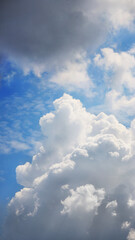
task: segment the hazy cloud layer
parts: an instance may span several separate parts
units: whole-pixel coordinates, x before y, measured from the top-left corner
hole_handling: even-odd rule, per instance
[[[58,65],[62,62],[72,58],[79,52],[83,50],[92,50],[99,45],[103,41],[108,30],[117,29],[120,27],[132,28],[133,21],[135,16],[135,3],[132,1],[120,0],[122,1],[110,0],[112,1],[104,0],[83,0],[85,1],[77,0],[50,0],[31,0],[27,1],[15,0],[11,1],[7,0],[5,1],[1,1],[0,10],[0,33],[1,37],[0,42],[0,46],[1,52],[8,55],[16,60],[26,71],[32,68],[37,72],[43,71],[47,67],[51,65]]]
[[[135,201],[135,179],[134,175],[135,167],[134,159],[135,153],[135,136],[134,121],[129,129],[119,123],[113,115],[109,116],[101,112],[98,116],[88,113],[79,100],[75,100],[70,96],[65,93],[62,97],[54,101],[55,110],[43,116],[40,120],[40,125],[45,138],[39,153],[33,156],[32,163],[26,163],[17,167],[16,172],[17,176],[17,180],[23,187],[21,191],[17,192],[10,202],[8,209],[8,216],[5,225],[4,239],[9,240],[20,240],[67,239],[94,239],[99,240],[117,239],[121,240],[126,239],[130,240],[134,238],[135,232],[133,228],[135,223],[134,219],[135,205],[130,203]]]

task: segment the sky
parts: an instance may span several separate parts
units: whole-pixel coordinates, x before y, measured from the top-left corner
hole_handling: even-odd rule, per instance
[[[135,108],[135,2],[130,0],[24,0],[0,1],[0,151],[0,240],[55,240],[59,239],[84,240],[135,240],[135,234]]]

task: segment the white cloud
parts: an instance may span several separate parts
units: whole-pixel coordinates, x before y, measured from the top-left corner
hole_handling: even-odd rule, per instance
[[[127,237],[127,240],[134,240],[135,238],[135,229],[130,229],[129,233]]]
[[[128,229],[129,228],[131,223],[127,221],[126,221],[122,223],[121,228],[122,229]]]
[[[134,90],[135,90],[135,84],[134,86],[135,76],[134,70],[135,64],[135,58],[133,54],[130,53],[132,52],[119,52],[121,53],[116,52],[111,48],[103,48],[105,49],[101,49],[101,54],[97,54],[94,60],[95,60],[95,64],[100,67],[104,68],[106,76],[106,80],[108,81],[108,85],[112,87],[111,88],[116,90],[119,89],[119,90],[124,87],[128,88],[131,92]]]
[[[99,226],[105,221],[112,226],[114,233],[116,226],[119,226],[119,234],[121,234],[121,225],[125,220],[125,216],[132,219],[132,213],[128,207],[127,202],[135,187],[134,170],[134,137],[134,121],[131,128],[127,128],[118,122],[114,116],[101,113],[97,116],[89,113],[82,105],[80,101],[73,98],[65,93],[62,97],[54,101],[54,111],[43,116],[40,120],[40,126],[45,137],[40,148],[38,153],[34,155],[31,163],[26,163],[17,167],[16,171],[17,181],[24,187],[11,200],[9,204],[7,220],[5,227],[6,231],[4,239],[9,240],[12,234],[14,240],[21,239],[47,239],[51,240],[57,238],[62,239],[70,233],[70,239],[79,239],[80,235],[82,240],[90,237],[96,227],[96,234],[101,233]],[[105,223],[102,230],[104,234],[111,228],[107,228]],[[108,214],[106,207],[111,210],[112,214]],[[116,225],[112,225],[112,221],[116,221]],[[128,190],[123,193],[123,187]],[[122,206],[119,199],[122,198]],[[115,217],[119,213],[119,218]],[[114,210],[117,206],[117,212]],[[106,205],[109,198],[109,203]]]
[[[107,113],[111,113],[115,115],[115,116],[119,118],[119,120],[123,122],[128,121],[128,117],[133,117],[135,114],[134,106],[135,104],[135,84],[134,86],[135,78],[135,70],[134,72],[135,65],[135,61],[134,48],[131,48],[129,51],[125,52],[117,52],[115,51],[111,48],[103,48],[105,49],[101,49],[101,54],[97,54],[95,58],[94,57],[94,61],[97,67],[101,68],[104,72],[104,76],[103,78],[105,86],[107,90],[102,106],[98,106],[97,109],[104,109]]]
[[[135,200],[130,197],[128,200],[128,203],[127,203],[129,207],[134,207],[135,205]]]
[[[61,201],[61,202],[64,207],[62,211],[61,212],[62,214],[66,214],[66,213],[72,216],[72,215],[76,214],[78,218],[79,214],[83,214],[84,212],[88,213],[94,211],[96,214],[97,210],[97,209],[100,205],[103,199],[104,199],[105,193],[104,189],[95,189],[93,185],[90,185],[86,184],[88,185],[77,187],[77,189],[76,190],[70,189],[70,196],[69,196],[63,201]]]
[[[113,201],[109,202],[108,202],[106,206],[106,207],[110,212],[111,210],[111,215],[115,217],[116,215],[117,217],[117,213],[115,209],[117,208],[118,204],[116,200]]]
[[[83,108],[81,103],[79,100],[75,100],[70,96],[64,93],[64,96],[58,100],[54,101],[55,111],[51,113],[45,115],[40,119],[40,123],[43,134],[48,138],[45,141],[45,150],[43,146],[38,154],[33,157],[32,165],[29,163],[27,163],[23,166],[17,166],[17,178],[19,182],[23,185],[27,186],[26,181],[28,176],[28,182],[32,184],[33,180],[37,176],[41,173],[43,174],[46,169],[50,168],[50,170],[60,171],[66,167],[73,168],[74,164],[71,160],[78,157],[78,153],[83,157],[88,158],[91,151],[91,158],[94,152],[97,156],[98,159],[100,155],[100,150],[102,153],[101,158],[107,154],[109,159],[114,158],[119,159],[124,160],[125,158],[130,159],[134,153],[132,147],[132,138],[131,133],[128,129],[118,122],[114,116],[108,116],[104,114],[99,114],[97,117],[87,112],[85,108]],[[24,177],[24,183],[23,180],[23,175]],[[60,160],[63,159],[63,162]]]
[[[84,55],[81,55],[77,56],[75,60],[67,63],[66,65],[61,68],[58,68],[56,72],[49,81],[56,83],[70,91],[74,91],[81,90],[85,91],[83,92],[89,96],[90,96],[92,92],[94,86],[87,71],[89,66],[90,62]]]
[[[73,169],[75,165],[75,162],[70,160],[71,159],[68,159],[64,161],[59,163],[53,164],[50,168],[51,171],[52,169],[52,172],[56,174],[62,172],[63,172],[64,169],[69,169],[67,168],[72,169]]]
[[[31,216],[33,217],[36,213],[38,209],[39,205],[38,198],[34,192],[34,190],[30,188],[23,188],[21,191],[16,193],[14,199],[13,197],[8,206],[15,210],[15,214],[18,216],[24,214],[27,216]],[[25,207],[24,205],[25,203]]]
[[[117,207],[117,205],[118,205],[116,200],[115,200],[113,201],[112,201],[108,203],[107,202],[106,208],[112,208],[113,209]]]
[[[86,109],[82,107],[81,101],[77,100],[74,101],[72,97],[65,93],[63,97],[59,99],[54,101],[55,113],[48,114],[44,116],[40,119],[40,125],[43,132],[48,138],[47,142],[52,143],[50,144],[54,143],[52,148],[56,147],[60,149],[60,151],[65,151],[69,149],[72,149],[79,144],[83,144],[85,142],[87,134],[91,131],[91,125],[88,123],[91,121],[91,117],[90,113],[86,112]]]
[[[69,189],[69,185],[67,184],[63,185],[61,188],[63,189],[61,190],[65,190]]]
[[[25,150],[29,149],[29,147],[26,143],[17,141],[11,141],[10,144],[11,144],[11,148],[13,148],[19,150]]]
[[[112,214],[113,217],[116,217],[117,215],[116,211],[113,211]]]
[[[112,91],[107,92],[105,99],[104,105],[103,107],[106,111],[114,114],[123,122],[128,120],[128,117],[134,117],[135,113],[134,104],[135,106],[135,97],[134,95],[130,95],[126,96],[122,93],[119,92],[115,90],[110,90]]]
[[[109,152],[109,154],[113,157],[119,157],[119,153],[117,152]]]

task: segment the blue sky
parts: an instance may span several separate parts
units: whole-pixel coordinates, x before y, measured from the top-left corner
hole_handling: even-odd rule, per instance
[[[27,1],[23,3],[14,1],[12,5],[8,2],[2,5],[0,33],[3,37],[0,42],[0,132],[0,205],[1,213],[0,222],[1,226],[0,231],[3,235],[3,223],[6,229],[9,222],[10,229],[3,239],[8,240],[11,233],[14,240],[18,239],[19,233],[14,234],[14,224],[11,224],[12,215],[10,211],[16,211],[16,220],[23,212],[18,208],[20,203],[22,209],[32,208],[26,205],[35,198],[33,213],[30,209],[27,215],[34,217],[39,208],[39,215],[35,221],[36,222],[44,205],[40,203],[43,194],[39,193],[39,189],[35,190],[37,185],[31,185],[31,180],[23,168],[16,168],[20,165],[25,166],[27,161],[33,169],[31,176],[35,173],[35,180],[41,177],[41,173],[37,174],[32,161],[33,156],[39,156],[39,167],[44,158],[49,159],[52,166],[46,165],[43,176],[53,171],[52,175],[57,172],[57,165],[61,158],[65,160],[70,155],[72,160],[67,164],[74,169],[74,160],[77,156],[81,159],[77,151],[86,151],[89,141],[83,136],[89,134],[89,129],[87,125],[87,133],[84,134],[87,123],[86,119],[93,119],[89,114],[96,116],[102,112],[115,117],[122,125],[115,125],[114,119],[100,115],[99,119],[103,118],[96,130],[98,133],[103,126],[102,134],[107,131],[106,139],[113,130],[121,132],[121,144],[118,151],[108,150],[112,158],[131,159],[129,166],[118,165],[129,177],[132,167],[134,170],[134,125],[135,111],[134,107],[135,101],[135,33],[134,29],[135,17],[134,11],[135,5],[131,1],[127,7],[127,2],[123,0],[119,3],[105,0],[101,2],[88,0],[82,2],[59,1],[50,3],[46,0],[44,4],[42,0],[36,1],[32,8]],[[107,185],[101,180],[103,187],[98,183],[99,179],[96,170],[96,164],[91,163],[91,168],[95,167],[87,184],[80,169],[74,174],[80,173],[80,178],[74,179],[72,175],[66,184],[64,175],[57,180],[65,183],[63,189],[69,189],[70,197],[60,201],[64,207],[60,214],[65,216],[69,214],[73,221],[75,229],[81,224],[75,220],[77,215],[77,205],[74,201],[74,195],[82,208],[82,201],[78,196],[88,191],[97,196],[97,205],[91,205],[93,209],[88,206],[82,210],[82,219],[88,220],[86,213],[92,210],[92,216],[96,216],[96,212],[102,201],[106,201],[104,190],[110,196],[110,205],[106,205],[106,209],[110,209],[112,216],[117,216],[116,208],[122,195],[118,196],[116,189],[122,184],[128,186],[131,191],[128,196],[128,207],[134,207],[134,185],[124,183],[134,181],[134,176],[131,172],[132,177],[130,181],[124,178],[118,177],[116,185],[110,181],[111,189],[109,194]],[[135,235],[134,222],[128,211],[128,219],[119,215],[123,222],[116,221],[118,226],[123,223],[123,227],[128,232],[122,233],[118,229],[116,238],[132,240]],[[59,226],[57,226],[52,235],[39,234],[39,240],[45,237],[52,240],[55,236],[62,237],[58,233]],[[100,237],[95,232],[95,227],[92,223],[90,233],[86,225],[81,233],[82,235],[87,228],[88,236]],[[55,188],[54,176],[51,176],[45,194],[50,195],[49,187]],[[98,150],[102,159],[106,157],[101,148],[89,154],[98,158]],[[32,198],[25,198],[25,188],[35,192]],[[22,188],[24,192],[24,200],[17,200],[17,194]],[[20,239],[32,239],[32,234],[26,228],[26,235]],[[97,224],[102,215],[104,211],[101,207],[100,217],[92,217]],[[75,120],[75,130],[69,124],[70,120],[69,116]],[[126,148],[126,134],[133,142]],[[85,110],[73,99],[79,99]],[[114,235],[110,230],[108,239],[113,239]],[[106,141],[106,148],[110,149],[111,143]],[[71,234],[71,239],[78,239],[77,235]],[[64,225],[61,235],[68,230]],[[108,223],[112,222],[109,215],[103,215],[109,218]],[[94,133],[87,138],[92,140]],[[42,155],[45,150],[47,152],[43,159]],[[100,142],[104,141],[104,135],[102,135]],[[91,123],[93,129],[97,123]],[[73,232],[73,228],[69,223],[69,228]],[[65,140],[68,133],[70,140]],[[30,226],[35,224],[29,220]],[[47,224],[46,231],[48,233],[49,226]],[[54,200],[59,198],[56,193]],[[22,226],[26,227],[22,219]],[[74,109],[68,108],[70,104]],[[10,13],[8,18],[5,13]],[[124,147],[120,150],[124,141]],[[104,171],[101,166],[100,172]],[[78,169],[83,168],[81,164]],[[43,214],[40,223],[43,221]],[[65,97],[61,98],[65,92]],[[75,156],[72,151],[76,151]],[[59,223],[61,219],[58,215]],[[112,228],[116,228],[115,223]]]

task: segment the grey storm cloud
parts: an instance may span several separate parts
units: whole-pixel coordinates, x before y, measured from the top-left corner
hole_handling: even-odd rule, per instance
[[[105,26],[99,25],[99,19],[94,19],[86,14],[86,10],[89,5],[90,9],[94,1],[87,2],[86,0],[82,2],[83,1],[58,0],[57,1],[51,0],[30,0],[26,1],[16,0],[11,1],[2,1],[0,9],[0,31],[1,39],[0,41],[1,49],[10,54],[17,57],[23,57],[30,60],[38,63],[42,62],[46,60],[56,61],[58,58],[62,59],[66,57],[71,55],[77,51],[90,46],[94,46],[99,40],[102,35],[101,33],[104,31]]]
[[[135,120],[133,120],[130,128],[126,128],[124,125],[120,124],[114,116],[101,113],[96,116],[86,111],[79,100],[73,99],[70,95],[64,94],[62,97],[54,101],[54,111],[47,114],[40,118],[40,124],[42,132],[45,137],[38,153],[33,156],[31,163],[27,162],[23,165],[19,165],[16,169],[16,174],[17,182],[22,185],[22,189],[11,199],[8,205],[8,213],[4,228],[3,240],[38,240],[70,239],[99,240],[106,240],[110,239],[125,240],[132,240],[134,236],[135,232],[134,226],[135,222],[134,218],[135,210],[135,179],[134,175],[135,167],[134,159],[135,155]]]
[[[19,62],[27,64],[27,63],[32,64],[33,63],[50,65],[59,63],[73,57],[78,52],[84,50],[88,50],[92,51],[96,47],[104,40],[106,34],[112,27],[116,28],[120,26],[128,27],[134,19],[134,13],[135,5],[132,1],[128,1],[123,0],[119,1],[97,0],[83,0],[85,1],[77,0],[34,0],[14,0],[12,1],[6,0],[0,2],[0,48],[1,52],[15,59]]]

